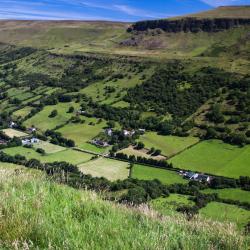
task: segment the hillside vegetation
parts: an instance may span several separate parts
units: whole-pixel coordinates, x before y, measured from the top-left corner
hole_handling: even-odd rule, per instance
[[[247,249],[248,239],[243,236],[231,225],[202,220],[198,218],[194,221],[188,221],[181,216],[159,218],[157,213],[143,206],[131,210],[125,207],[116,205],[102,200],[94,193],[86,191],[77,191],[68,187],[52,183],[41,176],[25,170],[14,171],[10,168],[0,169],[1,173],[0,208],[1,215],[0,220],[0,246],[4,249],[16,248],[63,249],[79,249],[83,247],[87,249],[107,248],[111,246],[115,249],[136,249],[140,248],[155,249],[171,249],[175,248],[196,249]]]
[[[249,41],[248,37],[249,31],[249,25],[245,25],[235,28],[213,33],[201,32],[195,33],[189,32],[165,33],[161,29],[144,32],[136,32],[128,33],[127,29],[132,24],[124,23],[100,22],[80,22],[64,21],[60,22],[34,21],[0,21],[0,29],[1,33],[0,42],[25,47],[27,46],[49,50],[50,52],[68,54],[96,53],[131,56],[148,57],[160,60],[167,58],[180,58],[184,59],[191,58],[196,62],[196,57],[200,57],[198,61],[200,63],[214,65],[232,70],[237,70],[247,67],[246,62],[247,57],[246,52],[249,47]],[[227,19],[231,17],[238,20],[249,17],[249,7],[232,7],[227,9],[221,8],[216,9],[209,12],[215,18],[223,17]],[[212,54],[207,52],[213,50],[221,54],[220,59],[214,60],[210,58]],[[200,15],[207,19],[210,15],[202,13]],[[167,22],[172,20],[167,18]],[[179,20],[179,18],[175,18],[174,20]],[[231,25],[225,25],[229,28]],[[231,62],[232,57],[234,63]],[[232,13],[227,15],[228,12]]]
[[[243,6],[222,6],[215,9],[199,13],[196,13],[188,15],[186,15],[190,17],[207,18],[249,18],[250,16],[250,7],[247,5]]]
[[[245,235],[250,231],[250,201],[245,196],[250,193],[250,150],[250,80],[249,76],[250,60],[250,26],[244,13],[249,11],[248,7],[217,8],[209,13],[201,13],[201,18],[188,17],[188,24],[177,18],[163,21],[167,23],[174,22],[172,33],[160,28],[128,32],[132,24],[109,22],[45,21],[0,21],[0,172],[0,181],[0,236],[0,248],[63,249],[95,248],[134,249],[246,249],[249,242]],[[44,171],[46,178],[37,172],[27,171],[23,167]],[[197,23],[209,25],[208,31],[197,27]],[[218,21],[224,30],[217,30]],[[209,18],[210,13],[216,13],[214,18]],[[232,26],[227,24],[233,18]],[[181,31],[186,24],[186,32]],[[151,210],[147,206],[154,208],[157,212]],[[233,222],[233,226],[224,223]],[[198,20],[195,25],[191,20]]]

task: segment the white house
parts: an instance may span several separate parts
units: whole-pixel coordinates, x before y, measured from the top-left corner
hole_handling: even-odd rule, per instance
[[[135,133],[135,131],[133,130],[131,131],[127,130],[123,130],[123,135],[126,137],[130,137],[134,135]]]
[[[39,143],[39,139],[35,138],[33,138],[30,140],[32,144],[34,144]]]
[[[34,144],[39,143],[39,139],[35,138],[31,138],[33,139],[24,139],[23,138],[22,143],[23,147],[25,145],[30,145]]]
[[[113,134],[113,130],[110,128],[109,128],[105,130],[106,134],[111,137]]]
[[[28,127],[28,131],[31,133],[37,132],[35,131],[38,130],[34,127],[30,127],[29,129]]]
[[[12,121],[11,121],[9,125],[9,128],[15,128],[16,127],[16,123]]]

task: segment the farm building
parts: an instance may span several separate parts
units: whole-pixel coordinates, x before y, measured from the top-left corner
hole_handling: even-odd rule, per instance
[[[105,133],[109,136],[111,137],[113,134],[113,130],[110,128],[109,128],[105,130]]]
[[[7,143],[7,141],[3,139],[0,139],[0,145],[6,145]]]
[[[196,173],[189,171],[186,172],[180,171],[180,174],[186,179],[193,180],[201,182],[208,182],[208,184],[211,180],[212,179],[211,176],[206,175],[202,174]]]
[[[15,122],[11,121],[9,124],[9,128],[15,128],[17,125]]]
[[[91,141],[91,145],[92,144],[98,147],[104,147],[102,148],[107,147],[110,145],[106,142],[98,139],[95,139]]]
[[[24,139],[22,140],[22,144],[23,146],[28,145],[32,145],[38,143],[39,143],[39,139],[35,138],[31,138],[33,139]]]
[[[86,114],[86,111],[82,110],[78,110],[76,113],[78,114],[76,115],[81,115]]]
[[[123,130],[123,135],[126,137],[130,137],[134,135],[135,133],[135,131],[134,130],[128,131],[130,130]]]
[[[30,127],[29,129],[28,127],[28,132],[33,133],[37,131],[38,130],[34,127]]]

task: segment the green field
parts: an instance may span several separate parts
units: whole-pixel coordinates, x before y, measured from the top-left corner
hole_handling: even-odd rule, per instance
[[[30,127],[33,125],[37,128],[43,131],[45,131],[48,129],[54,129],[54,128],[67,122],[74,114],[70,113],[67,113],[68,110],[70,106],[74,106],[76,109],[79,108],[79,104],[73,103],[58,103],[57,105],[45,106],[44,109],[37,114],[23,123],[26,127]],[[49,117],[50,113],[54,110],[58,110],[58,114],[56,117],[50,118]]]
[[[16,117],[22,117],[23,118],[29,114],[32,109],[33,108],[28,106],[26,107],[25,107],[14,112],[13,115]]]
[[[151,154],[147,154],[148,150],[144,149],[140,150],[138,150],[132,146],[128,146],[130,147],[123,149],[119,151],[119,153],[123,153],[129,156],[131,155],[147,158],[151,158],[159,160],[164,160],[167,158],[165,157],[160,155],[158,156],[152,156]]]
[[[78,166],[81,171],[85,174],[89,174],[95,177],[104,177],[112,181],[120,179],[121,180],[125,179],[128,177],[129,173],[129,164],[125,162],[119,161],[103,158],[98,158],[100,159],[93,160]]]
[[[136,164],[137,165],[134,165],[132,172],[132,178],[135,178],[145,180],[152,180],[157,179],[161,181],[164,184],[170,185],[176,183],[187,183],[187,180],[184,179],[180,176],[179,176],[177,172],[166,170],[158,168],[150,167],[145,166]]]
[[[68,149],[56,153],[45,155],[44,156],[36,152],[35,149],[31,148],[31,149],[23,147],[15,147],[13,148],[9,148],[2,150],[4,152],[8,154],[13,156],[17,154],[25,156],[28,159],[35,159],[39,160],[44,163],[49,163],[57,161],[64,161],[68,162],[72,164],[80,164],[89,161],[92,157],[92,155],[86,153],[80,152],[74,150]]]
[[[147,132],[146,134],[140,137],[140,141],[144,143],[146,148],[149,149],[153,147],[162,151],[162,154],[168,157],[174,155],[199,141],[199,139],[194,137],[184,137],[170,136],[166,136],[158,135],[157,133],[153,132]]]
[[[192,206],[195,204],[194,202],[189,200],[189,196],[185,195],[177,194],[170,194],[170,196],[165,198],[161,197],[151,201],[150,204],[152,207],[154,209],[164,215],[170,215],[178,213],[176,211],[176,210],[178,207],[185,206]]]
[[[86,149],[87,151],[86,144],[86,143],[95,137],[101,132],[102,132],[106,125],[107,125],[105,121],[101,121],[99,124],[97,120],[98,119],[85,117],[82,119],[86,121],[84,123],[76,124],[71,123],[57,130],[59,132],[66,138],[74,140],[76,144],[76,146],[82,149]],[[94,123],[91,126],[90,123]]]
[[[47,154],[51,154],[56,153],[61,151],[65,151],[65,148],[58,145],[56,145],[46,141],[39,141],[39,142],[34,144],[33,146],[35,149],[40,148],[44,150],[45,150],[46,155]]]
[[[110,149],[112,147],[101,148],[103,147],[98,147],[92,144],[86,142],[86,143],[81,144],[80,149],[88,151],[94,153],[100,154],[107,153]]]
[[[236,223],[239,227],[242,227],[247,224],[247,223],[250,219],[250,211],[240,208],[234,205],[225,204],[216,202],[210,202],[206,207],[199,210],[199,213],[203,216],[210,219],[224,222],[228,221]]]
[[[250,192],[248,191],[243,190],[239,189],[232,189],[228,188],[230,189],[216,189],[218,190],[212,189],[207,189],[202,191],[202,192],[207,194],[216,193],[218,194],[218,197],[224,199],[237,200],[241,202],[246,202],[250,203]]]
[[[229,145],[217,140],[211,140],[209,141],[204,141],[193,147],[176,156],[169,160],[175,167],[179,168],[208,173],[229,177],[236,178],[240,176],[250,176],[250,168],[248,167],[250,162],[250,146],[246,146],[242,148],[235,146]]]

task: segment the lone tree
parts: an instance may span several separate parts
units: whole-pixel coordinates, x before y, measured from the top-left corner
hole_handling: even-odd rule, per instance
[[[144,148],[145,146],[143,142],[138,142],[137,147],[136,145],[136,149],[140,150]]]
[[[56,110],[54,110],[50,113],[49,118],[57,117],[56,116],[58,115],[58,111]]]

